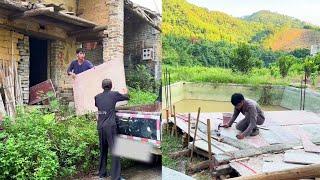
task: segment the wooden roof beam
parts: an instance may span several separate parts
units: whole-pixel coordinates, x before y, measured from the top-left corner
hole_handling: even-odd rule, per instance
[[[39,8],[26,11],[22,13],[16,14],[9,17],[9,20],[14,20],[23,18],[36,16],[40,15],[44,15],[50,13],[50,12],[54,12],[54,7],[47,7],[43,8]]]
[[[102,26],[98,26],[91,28],[81,30],[73,31],[68,33],[68,36],[77,37],[84,36],[91,33],[97,33],[101,31],[105,30],[109,27],[106,25],[100,25]]]

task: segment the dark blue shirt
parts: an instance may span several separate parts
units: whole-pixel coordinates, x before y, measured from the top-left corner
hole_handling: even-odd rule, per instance
[[[88,60],[84,60],[84,62],[80,65],[79,66],[78,60],[73,60],[75,61],[72,61],[68,69],[67,70],[68,75],[70,71],[71,72],[74,72],[72,73],[78,74],[85,71],[90,69],[93,68],[93,64],[89,61]]]

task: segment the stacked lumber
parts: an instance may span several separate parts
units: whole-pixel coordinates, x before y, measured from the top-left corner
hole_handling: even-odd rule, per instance
[[[1,60],[0,65],[0,83],[1,87],[0,96],[0,110],[1,116],[4,116],[5,114],[9,116],[13,116],[15,114],[17,105],[21,105],[23,104],[22,95],[21,82],[17,69],[17,62],[14,61],[10,62]]]

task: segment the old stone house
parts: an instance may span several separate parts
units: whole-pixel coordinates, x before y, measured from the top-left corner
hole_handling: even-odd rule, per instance
[[[23,102],[28,104],[29,96],[29,88],[34,85],[48,79],[52,80],[58,96],[68,101],[73,101],[71,78],[67,76],[66,70],[70,62],[75,59],[75,49],[81,46],[87,50],[87,58],[91,60],[96,65],[112,59],[117,59],[124,62],[126,68],[129,68],[136,64],[141,63],[146,64],[157,80],[161,78],[160,71],[161,48],[160,31],[160,15],[146,8],[137,5],[127,0],[44,0],[40,1],[6,0],[0,0],[0,62],[13,61],[17,63],[18,73],[21,79]],[[143,58],[143,50],[150,50],[153,56],[148,58]]]

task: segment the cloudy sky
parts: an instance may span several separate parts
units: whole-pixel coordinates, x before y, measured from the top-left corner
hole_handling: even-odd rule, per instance
[[[186,0],[189,2],[198,6],[205,7],[211,10],[215,10],[224,12],[233,16],[238,17],[249,15],[260,10],[268,10],[291,16],[312,24],[320,26],[320,0]],[[151,0],[143,0],[146,1],[153,1]]]

